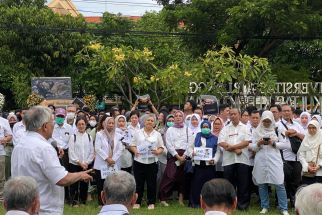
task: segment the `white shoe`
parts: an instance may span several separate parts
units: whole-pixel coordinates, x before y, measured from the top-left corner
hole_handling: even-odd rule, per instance
[[[154,204],[150,204],[149,206],[148,204],[148,210],[154,210],[155,207]]]
[[[289,215],[288,211],[282,211],[282,215]]]
[[[267,208],[263,208],[260,212],[260,214],[264,214],[268,213],[268,209]]]
[[[162,201],[159,203],[163,206],[168,207],[169,205],[166,201]]]
[[[133,209],[140,209],[140,204],[134,204],[133,207]]]

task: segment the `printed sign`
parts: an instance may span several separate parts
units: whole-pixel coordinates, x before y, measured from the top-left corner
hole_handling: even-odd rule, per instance
[[[195,147],[194,150],[194,160],[207,161],[214,159],[212,157],[212,153],[213,149],[211,148]]]
[[[153,153],[152,155],[152,151],[157,149],[156,145],[157,144],[153,143],[147,141],[143,144],[140,144],[137,148],[139,155],[142,158],[152,158],[156,156]]]
[[[101,179],[105,179],[108,175],[112,174],[117,171],[115,167],[116,166],[107,166],[100,170],[101,174]]]

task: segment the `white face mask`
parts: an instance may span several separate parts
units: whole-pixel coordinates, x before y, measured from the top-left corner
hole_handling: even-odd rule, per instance
[[[75,117],[75,113],[73,112],[68,112],[66,116],[67,119],[73,119]]]
[[[89,124],[91,127],[95,127],[97,123],[95,120],[91,120],[90,119]]]

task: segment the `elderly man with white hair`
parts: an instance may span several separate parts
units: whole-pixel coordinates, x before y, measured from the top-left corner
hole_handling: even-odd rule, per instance
[[[295,204],[296,215],[321,215],[322,213],[322,184],[320,183],[316,183],[302,188],[297,191]]]
[[[104,185],[103,191],[101,193],[101,197],[104,205],[98,215],[128,215],[133,206],[136,202],[137,198],[136,189],[136,183],[134,177],[126,171],[121,170],[114,173],[108,175],[105,180]]]
[[[6,215],[29,215],[38,214],[40,205],[39,198],[39,194],[37,186],[37,182],[32,178],[27,176],[21,176],[12,178],[5,183],[4,190],[4,204],[3,202],[4,207],[7,212]]]
[[[12,162],[11,171],[13,177],[20,176],[31,176],[37,181],[40,197],[40,215],[63,215],[64,199],[64,191],[63,186],[68,186],[80,180],[87,181],[93,178],[88,174],[91,170],[74,173],[68,173],[60,163],[56,152],[53,146],[48,141],[52,136],[54,126],[54,122],[51,110],[48,108],[40,106],[36,106],[25,112],[24,121],[26,126],[27,134],[14,149],[12,155]]]

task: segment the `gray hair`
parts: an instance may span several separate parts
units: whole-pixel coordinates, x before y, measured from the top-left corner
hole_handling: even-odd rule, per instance
[[[126,204],[130,202],[132,197],[136,190],[136,185],[135,180],[133,176],[127,172],[123,171],[118,171],[114,173],[107,176],[104,183],[104,186],[103,190],[105,194],[106,200],[108,202],[114,204]]]
[[[29,211],[27,210],[31,208],[33,202],[38,196],[38,192],[36,180],[31,177],[27,176],[20,176],[12,178],[6,182],[4,186],[4,190],[3,195],[5,203],[6,201],[7,210],[14,210]]]
[[[26,130],[29,131],[36,131],[40,129],[43,124],[50,121],[52,115],[52,111],[49,108],[41,106],[34,106],[25,113],[24,117],[24,121],[26,126]]]
[[[154,124],[156,122],[156,118],[155,114],[151,113],[147,114],[146,114],[142,116],[143,123],[144,122],[149,118],[153,118],[154,120]]]
[[[297,193],[296,194],[295,208],[299,211],[299,215],[317,215],[321,213],[322,209],[322,184],[318,183],[315,183],[299,189]]]

